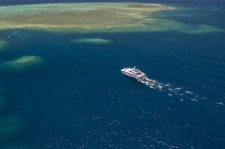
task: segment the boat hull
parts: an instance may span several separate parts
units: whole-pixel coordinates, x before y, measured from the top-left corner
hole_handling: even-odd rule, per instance
[[[121,69],[122,74],[129,77],[134,79],[138,81],[138,82],[145,83],[143,82],[147,79],[146,75],[145,77],[141,79],[142,78],[137,78],[133,76],[128,74],[122,70]]]

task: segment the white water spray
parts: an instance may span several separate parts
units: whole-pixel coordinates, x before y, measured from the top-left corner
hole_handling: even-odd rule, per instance
[[[167,96],[175,96],[181,99],[179,100],[182,102],[185,100],[183,99],[188,99],[194,102],[198,102],[201,99],[205,99],[205,97],[201,97],[193,92],[188,90],[183,89],[180,87],[175,87],[170,84],[167,83],[167,84],[159,82],[155,80],[147,78],[146,80],[145,78],[145,80],[140,83],[142,83],[148,86],[153,89],[159,90],[161,92],[165,92],[169,95]]]

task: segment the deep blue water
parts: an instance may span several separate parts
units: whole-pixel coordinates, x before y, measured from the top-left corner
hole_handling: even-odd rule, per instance
[[[22,30],[0,31],[0,38],[7,40],[10,44],[5,51],[0,53],[0,60],[4,61],[26,55],[33,55],[43,57],[45,61],[44,65],[21,74],[12,75],[0,74],[0,83],[8,87],[10,106],[6,113],[19,113],[26,121],[24,128],[20,134],[12,139],[1,141],[0,145],[9,144],[26,144],[41,149],[107,148],[211,148],[224,148],[225,144],[225,92],[225,32],[201,34],[186,34],[173,31],[163,32],[139,33],[84,34],[72,33],[64,34],[26,31]],[[148,86],[126,77],[121,74],[120,69],[127,67],[132,67],[135,65],[146,73],[148,77],[161,83],[167,89],[166,84],[170,84],[172,89],[181,88],[184,95],[177,95],[167,90],[152,89]],[[225,23],[222,19],[225,13],[225,9],[221,7],[222,12],[211,12],[205,15],[207,11],[204,9],[193,12],[203,17],[182,17],[171,14],[171,18],[178,21],[193,24],[203,23],[218,26],[225,29]],[[112,40],[113,44],[106,45],[80,44],[71,43],[70,39],[89,38],[94,37]],[[191,90],[191,94],[185,92]],[[8,34],[12,37],[7,39]]]

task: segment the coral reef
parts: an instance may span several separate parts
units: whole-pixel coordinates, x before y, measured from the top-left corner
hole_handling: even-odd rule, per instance
[[[24,56],[17,58],[17,59],[4,62],[3,62],[0,64],[1,72],[13,72],[11,73],[21,72],[34,67],[38,66],[44,62],[44,61],[41,57],[35,56]]]
[[[4,49],[6,47],[7,43],[5,40],[1,40],[0,38],[0,51]]]
[[[107,44],[112,44],[112,41],[110,40],[99,38],[83,38],[79,39],[76,39],[72,40],[72,42],[80,44],[98,44],[102,45]]]
[[[0,30],[19,29],[26,29],[39,30],[59,32],[80,32],[84,33],[101,32],[144,32],[163,31],[167,31],[172,30],[184,33],[195,34],[199,34],[211,32],[219,32],[223,30],[216,27],[203,24],[194,25],[190,24],[181,23],[170,19],[166,19],[165,20],[166,16],[162,18],[156,16],[158,12],[163,13],[162,11],[175,11],[183,8],[180,7],[174,7],[161,4],[137,3],[69,3],[37,4],[27,5],[5,6],[0,7],[0,16],[1,20],[0,25]]]

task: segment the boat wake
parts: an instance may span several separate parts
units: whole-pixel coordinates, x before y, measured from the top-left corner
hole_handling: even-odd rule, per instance
[[[168,95],[169,96],[177,96],[182,101],[184,101],[186,99],[190,99],[192,101],[197,102],[201,99],[206,99],[205,97],[201,97],[193,92],[188,90],[183,89],[180,87],[175,87],[169,84],[165,84],[152,79],[150,79],[142,72],[134,66],[133,68],[125,68],[121,69],[121,72],[125,75],[129,77],[133,78],[142,83],[148,86],[153,89],[156,89],[162,92],[166,92]]]
[[[206,99],[205,97],[201,97],[193,92],[188,90],[186,90],[180,87],[175,87],[170,84],[168,84],[162,83],[152,79],[146,78],[148,79],[142,80],[144,81],[140,82],[146,85],[153,89],[159,90],[161,92],[165,92],[169,95],[167,96],[175,96],[181,99],[179,100],[183,102],[186,99],[188,99],[192,101],[197,102],[202,99]]]

